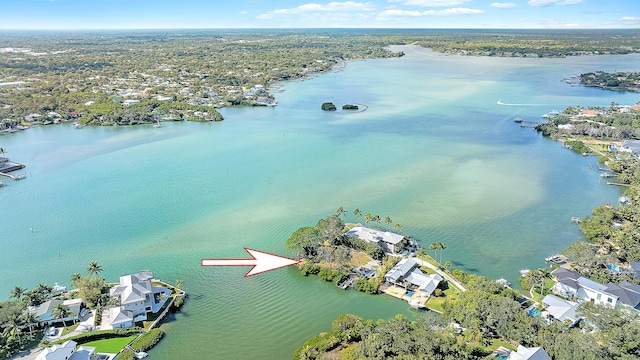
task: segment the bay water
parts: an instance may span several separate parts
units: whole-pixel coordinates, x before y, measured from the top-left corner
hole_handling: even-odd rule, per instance
[[[588,215],[593,207],[607,202],[616,203],[622,191],[601,181],[594,157],[584,157],[513,122],[515,116],[538,123],[542,114],[572,105],[632,105],[640,99],[638,94],[612,92],[571,85],[561,80],[587,71],[637,71],[640,55],[579,57],[560,59],[531,59],[448,56],[414,46],[393,47],[406,53],[402,58],[351,62],[342,70],[282,84],[284,92],[275,94],[279,105],[272,108],[251,107],[222,109],[225,120],[219,123],[164,123],[162,127],[88,127],[78,130],[68,124],[35,128],[0,137],[9,159],[26,164],[27,179],[17,182],[5,179],[8,186],[0,189],[0,298],[7,298],[14,285],[31,288],[41,282],[69,285],[72,272],[84,273],[89,262],[94,260],[104,267],[103,277],[116,282],[118,276],[147,269],[169,283],[181,278],[190,296],[183,310],[162,326],[168,335],[150,354],[150,359],[287,359],[305,339],[329,327],[332,319],[346,312],[373,319],[388,318],[398,313],[415,316],[404,302],[382,295],[375,296],[339,289],[314,277],[303,277],[293,266],[243,279],[248,267],[202,268],[199,261],[204,258],[248,258],[243,247],[285,255],[284,242],[296,228],[312,224],[343,206],[348,212],[347,221],[356,221],[353,210],[390,217],[426,248],[431,242],[445,242],[442,259],[455,267],[494,278],[504,277],[515,283],[520,269],[545,266],[544,257],[557,253],[582,236],[570,217]],[[321,103],[366,104],[366,112],[320,111]]]

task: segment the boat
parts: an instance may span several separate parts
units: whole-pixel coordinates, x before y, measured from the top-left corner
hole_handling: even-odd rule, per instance
[[[5,185],[5,184],[1,179],[0,181],[0,187],[4,187]]]
[[[74,128],[79,129],[83,128],[84,126],[84,125],[78,122],[74,122],[74,124],[73,122]]]
[[[524,268],[519,271],[521,276],[523,277],[527,275],[530,271],[530,269],[528,269]]]
[[[135,356],[137,359],[141,359],[144,358],[148,356],[148,353],[141,351],[142,352],[137,352],[136,351]]]
[[[600,177],[605,178],[609,178],[618,176],[617,175],[617,174],[607,171],[605,171],[600,174]]]
[[[159,121],[160,120],[157,120],[157,124],[154,124],[153,127],[156,128],[161,128],[162,126]]]
[[[523,119],[518,117],[519,118],[515,118],[513,121],[517,123],[522,123],[523,121]]]
[[[426,307],[424,304],[417,300],[411,300],[410,302],[409,300],[409,305],[413,308],[418,310],[423,309],[427,308]]]
[[[618,199],[621,204],[625,204],[628,203],[628,198],[625,196],[620,196],[622,197],[618,197],[620,198]]]
[[[567,258],[564,256],[560,254],[558,254],[548,257],[545,258],[545,261],[554,264],[562,264],[567,262]]]
[[[504,286],[505,287],[510,287],[511,285],[511,283],[507,280],[505,278],[501,278],[496,280],[497,283]]]

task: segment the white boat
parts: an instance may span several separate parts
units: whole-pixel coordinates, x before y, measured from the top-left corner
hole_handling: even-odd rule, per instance
[[[511,283],[507,280],[505,278],[501,278],[496,280],[497,283],[504,286],[505,287],[510,287],[511,285]]]
[[[618,197],[620,198],[618,199],[620,203],[624,204],[628,203],[628,198],[625,196],[620,196],[622,197]]]
[[[160,120],[157,120],[157,124],[154,124],[153,127],[156,128],[161,128],[162,126],[159,121]]]
[[[144,352],[138,352],[134,354],[137,359],[140,359],[144,358],[148,356],[148,353]]]
[[[84,126],[84,125],[78,122],[74,122],[74,124],[73,122],[74,128],[79,129],[83,128]]]
[[[564,256],[560,254],[558,254],[548,257],[545,258],[545,261],[554,264],[562,264],[567,262],[567,258]]]
[[[420,310],[421,309],[425,309],[426,307],[424,304],[417,300],[413,300],[409,301],[409,304],[412,308]]]
[[[530,271],[530,269],[525,269],[527,268],[523,269],[522,269],[519,271],[521,276],[523,276],[523,277],[527,275]]]

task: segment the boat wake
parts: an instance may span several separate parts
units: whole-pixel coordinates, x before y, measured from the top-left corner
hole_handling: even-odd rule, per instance
[[[559,106],[556,104],[530,104],[532,103],[526,104],[519,104],[509,103],[505,103],[500,100],[498,100],[497,103],[497,105],[508,106]]]

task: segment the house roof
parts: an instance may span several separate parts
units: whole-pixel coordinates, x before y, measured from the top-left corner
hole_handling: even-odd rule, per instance
[[[540,347],[529,348],[519,345],[517,351],[518,352],[511,352],[508,358],[510,360],[551,360],[551,359],[544,349]]]
[[[109,309],[109,322],[112,326],[133,321],[133,315],[131,311],[125,310],[121,307],[113,307]]]
[[[429,293],[433,293],[442,279],[438,274],[428,275],[423,274],[419,269],[414,269],[406,278],[407,281],[414,285],[418,287],[421,291]]]
[[[346,232],[347,236],[357,237],[368,242],[380,242],[380,241],[391,244],[397,244],[401,242],[404,238],[402,235],[386,231],[381,231],[365,227],[357,226]]]
[[[556,319],[560,321],[564,321],[568,319],[574,322],[578,319],[577,318],[575,311],[578,305],[577,302],[568,301],[557,297],[550,294],[546,295],[542,301],[543,305],[545,305],[547,313],[552,316]]]
[[[579,285],[580,285],[585,288],[592,289],[601,292],[606,292],[607,288],[608,287],[604,285],[584,277],[580,277],[577,281]]]
[[[617,285],[610,282],[607,286],[607,292],[617,296],[619,301],[626,305],[636,308],[640,303],[640,286],[624,281]]]
[[[387,278],[393,282],[397,282],[402,278],[407,276],[418,264],[414,260],[406,258],[402,260],[395,265],[390,271],[385,274],[385,278]]]
[[[120,297],[120,301],[121,305],[133,303],[146,300],[146,296],[152,292],[152,287],[151,280],[153,276],[152,272],[148,271],[143,271],[139,273],[121,276],[119,285],[116,286],[110,289],[110,296],[115,296]]]
[[[45,349],[37,355],[36,360],[64,360],[69,359],[73,353],[77,344],[74,340],[70,340],[62,344],[53,345]]]
[[[640,275],[640,262],[631,261],[630,263],[629,261],[629,265],[634,272],[635,272],[637,276]]]

